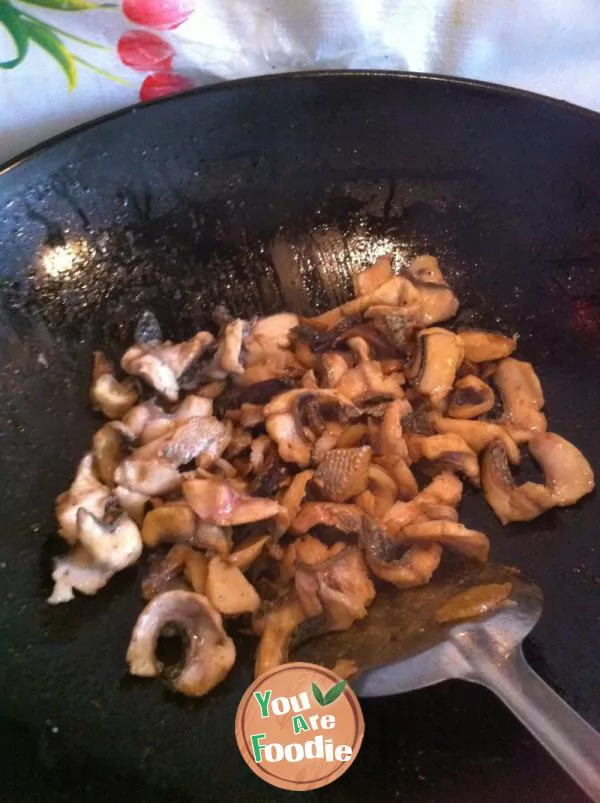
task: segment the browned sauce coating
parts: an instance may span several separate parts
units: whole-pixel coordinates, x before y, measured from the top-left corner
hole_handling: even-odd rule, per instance
[[[498,609],[511,594],[512,586],[509,582],[502,584],[492,584],[476,586],[459,593],[449,599],[436,611],[435,618],[438,623],[446,623],[484,616]]]

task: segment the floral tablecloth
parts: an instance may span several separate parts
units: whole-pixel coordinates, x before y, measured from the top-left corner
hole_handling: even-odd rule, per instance
[[[217,81],[266,73],[315,68],[382,68],[443,73],[494,81],[538,91],[600,110],[600,0],[113,0],[0,0],[0,163],[49,136],[117,108]]]

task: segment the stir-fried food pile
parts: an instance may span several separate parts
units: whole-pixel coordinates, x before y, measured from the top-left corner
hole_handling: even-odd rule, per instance
[[[136,329],[136,342],[121,357],[122,380],[102,354],[96,352],[90,396],[93,405],[109,420],[97,432],[69,490],[57,497],[58,530],[71,549],[55,562],[52,604],[72,600],[75,590],[91,596],[105,586],[114,574],[139,561],[145,549],[150,555],[141,593],[146,603],[134,627],[127,654],[131,674],[145,676],[167,674],[176,691],[195,696],[206,694],[228,674],[237,654],[227,626],[239,619],[257,635],[256,674],[287,661],[290,648],[303,639],[348,628],[365,616],[381,583],[404,589],[430,582],[447,550],[474,561],[487,561],[490,544],[485,534],[462,525],[457,511],[465,482],[479,488],[502,523],[529,520],[552,508],[572,504],[594,488],[593,472],[579,449],[547,429],[542,388],[532,365],[513,357],[517,339],[494,332],[440,326],[455,316],[459,304],[432,256],[420,256],[395,276],[390,255],[354,277],[355,299],[312,319],[284,313],[253,320],[233,319],[223,307],[214,312],[216,336],[204,330],[183,343],[164,341],[154,315],[144,312]],[[185,654],[178,670],[166,672],[156,655],[159,636],[176,628],[185,635]],[[517,484],[511,470],[521,461],[521,448],[528,451],[542,469],[545,481]],[[471,594],[468,611],[489,610],[490,600],[478,601]],[[444,622],[457,613],[441,612]]]

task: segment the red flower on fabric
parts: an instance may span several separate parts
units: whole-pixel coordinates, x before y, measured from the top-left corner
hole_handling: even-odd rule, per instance
[[[196,0],[123,0],[123,12],[126,18],[135,23],[143,26],[160,30],[170,30],[176,28],[188,19],[195,9]]]
[[[185,91],[194,87],[193,82],[185,77],[175,73],[154,73],[146,78],[143,82],[140,91],[140,101],[147,101],[179,93]]]
[[[117,50],[121,62],[132,69],[143,72],[156,71],[170,71],[174,55],[174,50],[171,45],[157,34],[141,30],[131,30],[124,33],[118,41]]]

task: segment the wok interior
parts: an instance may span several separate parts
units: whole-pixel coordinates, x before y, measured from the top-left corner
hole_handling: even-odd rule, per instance
[[[184,338],[208,321],[211,308],[225,300],[234,315],[322,311],[350,296],[350,274],[392,248],[400,261],[428,251],[435,254],[461,302],[460,322],[520,333],[519,353],[538,368],[554,428],[584,450],[594,466],[600,453],[597,398],[600,370],[599,288],[600,166],[597,156],[598,123],[574,112],[560,114],[553,106],[459,85],[451,93],[436,81],[398,84],[392,76],[332,76],[331,80],[298,79],[297,85],[266,82],[185,98],[107,122],[91,136],[83,133],[10,170],[0,182],[0,241],[2,245],[0,300],[0,474],[3,478],[0,585],[6,602],[0,617],[0,638],[12,648],[0,678],[10,690],[3,707],[12,715],[36,723],[57,712],[78,717],[82,734],[119,734],[119,748],[101,747],[104,758],[129,767],[148,746],[158,757],[149,774],[194,764],[192,745],[177,734],[197,725],[195,703],[164,700],[160,689],[134,682],[119,688],[125,646],[139,606],[139,578],[126,571],[100,596],[49,611],[49,557],[55,550],[52,500],[70,481],[77,462],[98,423],[87,402],[92,350],[99,347],[116,357],[130,341],[137,316],[145,307],[155,311],[169,337]],[[518,565],[545,589],[546,609],[535,639],[568,699],[597,727],[600,723],[591,632],[598,616],[592,595],[599,570],[596,542],[598,503],[594,497],[572,510],[551,513],[533,524],[502,529],[474,495],[463,502],[463,521],[489,533],[494,560]],[[202,703],[202,711],[219,712],[219,726],[203,744],[205,760],[217,766],[233,735],[233,713],[251,672],[242,659],[216,696]],[[163,718],[160,732],[131,728],[141,709]],[[111,716],[79,706],[95,688]],[[243,789],[247,776],[230,781]],[[78,743],[67,727],[64,740]]]

